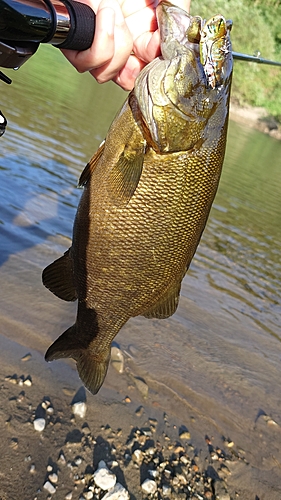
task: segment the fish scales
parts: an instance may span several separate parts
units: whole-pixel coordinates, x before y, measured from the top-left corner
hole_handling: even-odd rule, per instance
[[[43,271],[43,284],[64,301],[78,299],[77,322],[60,336],[47,351],[46,359],[51,360],[63,357],[71,357],[76,360],[78,372],[85,385],[92,393],[96,393],[102,385],[109,364],[111,342],[128,319],[137,315],[160,318],[169,317],[177,308],[181,283],[201,238],[218,185],[225,151],[232,66],[229,26],[222,16],[215,16],[208,21],[212,29],[212,38],[218,24],[218,36],[222,37],[219,70],[215,59],[218,55],[217,44],[214,53],[204,25],[207,48],[203,50],[207,72],[200,59],[199,41],[202,27],[199,21],[168,2],[163,0],[158,8],[162,56],[146,67],[138,78],[134,89],[110,127],[107,137],[81,175],[80,183],[85,185],[74,223],[72,247],[64,255]],[[153,74],[163,77],[162,86]],[[210,70],[213,63],[214,73]]]

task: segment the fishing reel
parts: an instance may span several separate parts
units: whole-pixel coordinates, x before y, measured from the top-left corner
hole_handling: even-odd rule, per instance
[[[72,49],[81,51],[89,48],[92,44],[95,31],[95,15],[93,11],[88,5],[72,0],[0,0],[0,67],[18,69],[36,52],[41,43],[48,43],[58,48]],[[0,111],[0,137],[5,131],[7,120]],[[8,84],[12,83],[11,79],[0,70],[0,80]]]

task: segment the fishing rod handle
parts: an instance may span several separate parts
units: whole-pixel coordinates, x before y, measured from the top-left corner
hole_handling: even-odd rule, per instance
[[[87,5],[78,1],[68,0],[0,0],[0,41],[5,44],[13,46],[19,46],[23,47],[27,44],[32,43],[49,43],[62,48],[72,49],[81,51],[89,48],[92,44],[95,31],[95,14],[91,8]]]
[[[89,6],[81,2],[70,0],[45,0],[45,2],[52,10],[56,20],[56,30],[52,39],[47,41],[58,48],[71,49],[81,51],[90,48],[93,42],[95,30],[95,14]]]

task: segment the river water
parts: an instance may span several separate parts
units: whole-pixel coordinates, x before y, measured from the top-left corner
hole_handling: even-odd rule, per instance
[[[253,130],[230,121],[226,156],[220,185],[203,238],[188,273],[183,282],[180,304],[175,315],[167,320],[149,320],[140,317],[130,320],[115,339],[123,350],[129,369],[146,380],[152,398],[160,395],[168,410],[184,420],[196,438],[210,432],[231,439],[246,455],[251,467],[240,473],[239,480],[246,485],[256,484],[271,498],[281,498],[281,431],[281,287],[281,142]],[[76,187],[81,171],[105,135],[112,120],[127,95],[114,84],[97,85],[89,75],[78,75],[60,53],[51,47],[40,47],[39,52],[17,72],[8,72],[14,81],[11,87],[1,83],[1,108],[8,120],[7,132],[0,140],[0,176],[1,180],[0,223],[1,336],[43,353],[54,339],[74,322],[76,305],[62,302],[45,289],[40,282],[42,269],[65,251],[70,245],[73,221],[81,193]],[[108,376],[101,392],[112,382]]]

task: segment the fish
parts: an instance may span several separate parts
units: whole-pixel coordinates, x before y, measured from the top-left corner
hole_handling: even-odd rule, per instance
[[[178,306],[181,284],[199,244],[218,186],[225,153],[232,72],[232,53],[230,37],[231,23],[219,14],[205,21],[164,0],[156,7],[161,44],[161,55],[145,67],[137,78],[134,87],[110,127],[105,139],[82,172],[79,183],[83,190],[74,223],[72,244],[65,254],[44,269],[42,277],[44,285],[58,297],[66,301],[78,301],[76,322],[61,335],[48,349],[45,356],[46,361],[69,357],[75,360],[79,375],[86,388],[93,394],[97,393],[104,382],[110,359],[111,343],[122,327],[129,319],[140,315],[149,318],[167,318],[174,314]]]

